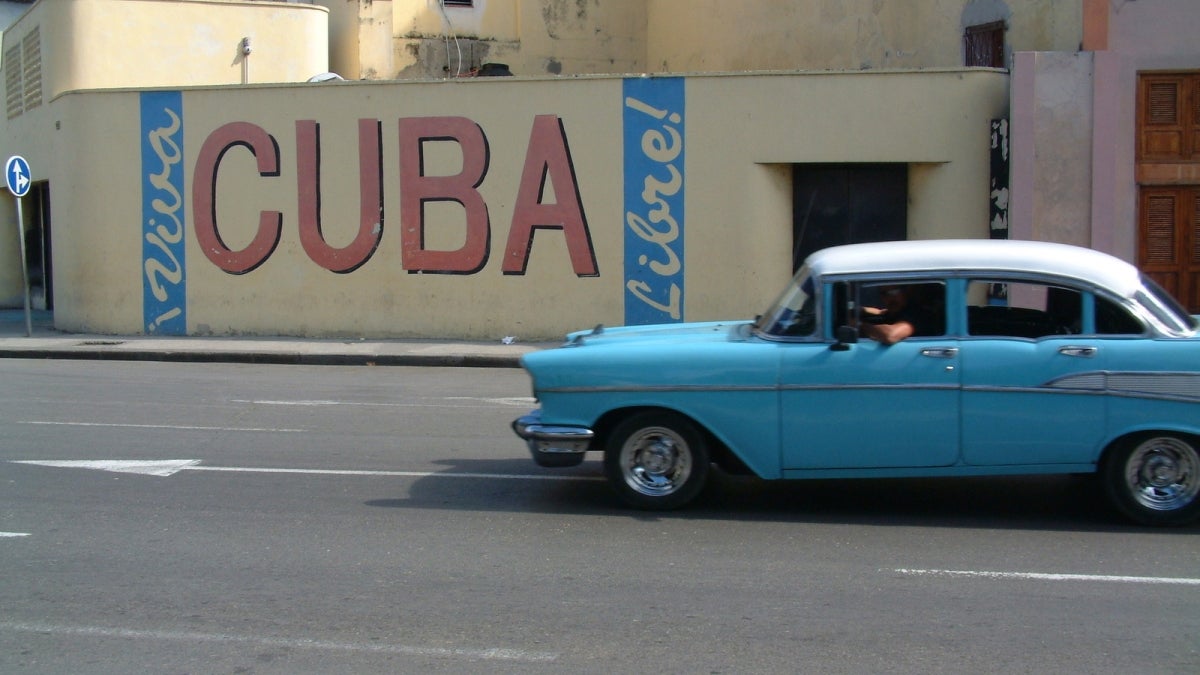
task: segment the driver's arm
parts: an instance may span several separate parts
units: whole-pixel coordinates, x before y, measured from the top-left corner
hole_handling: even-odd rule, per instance
[[[902,320],[892,324],[879,324],[861,323],[859,327],[860,335],[864,336],[877,341],[884,345],[891,345],[910,337],[914,332],[914,327],[911,322]]]

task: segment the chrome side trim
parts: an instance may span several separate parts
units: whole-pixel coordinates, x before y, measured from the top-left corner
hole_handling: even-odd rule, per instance
[[[1057,389],[1088,390],[1105,391],[1107,387],[1107,374],[1101,371],[1090,371],[1092,372],[1076,373],[1056,378],[1046,382],[1043,386]]]
[[[1200,402],[1200,372],[1122,372],[1090,371],[1062,376],[1034,386],[934,384],[891,384],[871,383],[849,384],[801,384],[733,386],[729,385],[655,385],[643,386],[631,385],[560,387],[541,389],[538,394],[689,393],[721,392],[728,393],[822,391],[857,390],[960,390],[964,392],[1002,392],[1085,395],[1106,395],[1128,398],[1193,402]]]
[[[964,386],[962,391],[972,393],[1011,393],[1044,394],[1048,395],[1065,394],[1080,396],[1104,396],[1112,394],[1102,389],[1037,386],[1028,387],[1006,386]]]
[[[614,385],[612,386],[585,386],[551,387],[539,389],[538,393],[621,393],[644,392],[714,392],[737,391],[774,391],[779,388],[774,385],[748,385],[742,386],[724,385]]]
[[[943,385],[935,384],[872,384],[849,384],[832,386],[828,385],[783,385],[778,388],[782,391],[834,390],[958,390],[962,388],[957,384],[947,384]]]
[[[1118,397],[1191,402],[1200,402],[1200,372],[1146,372],[1132,371],[1126,372],[1097,371],[1070,375],[1046,382],[1048,388],[1078,390],[1091,390]]]
[[[1200,400],[1200,373],[1145,373],[1130,372],[1126,373],[1108,373],[1108,388],[1112,393],[1174,396]]]

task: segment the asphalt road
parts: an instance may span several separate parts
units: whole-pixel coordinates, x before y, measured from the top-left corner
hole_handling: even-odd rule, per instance
[[[781,484],[720,477],[691,510],[647,515],[621,508],[599,478],[598,460],[561,472],[534,467],[507,423],[530,408],[528,380],[520,370],[277,366],[0,360],[0,673],[652,672],[681,673],[814,672],[985,672],[1194,673],[1200,671],[1200,528],[1145,530],[1116,521],[1089,480],[1062,477],[949,481],[829,481]]]

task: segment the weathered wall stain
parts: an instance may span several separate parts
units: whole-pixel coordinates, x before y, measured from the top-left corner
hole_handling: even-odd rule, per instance
[[[598,0],[551,0],[543,5],[542,12],[543,19],[550,37],[557,39],[568,33],[580,31],[588,26],[589,5],[599,6]]]

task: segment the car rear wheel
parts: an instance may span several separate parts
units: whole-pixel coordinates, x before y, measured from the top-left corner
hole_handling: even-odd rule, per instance
[[[645,412],[633,416],[620,423],[609,437],[604,462],[607,478],[625,502],[639,509],[664,510],[679,508],[695,498],[703,487],[710,469],[710,460],[704,437],[690,420],[678,414],[665,412]]]
[[[1195,438],[1172,434],[1145,434],[1128,439],[1114,449],[1105,466],[1104,477],[1109,497],[1121,512],[1140,523],[1154,525],[1174,525],[1188,523],[1200,517],[1200,455]]]

